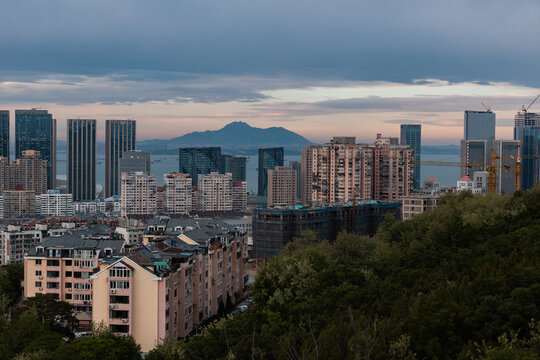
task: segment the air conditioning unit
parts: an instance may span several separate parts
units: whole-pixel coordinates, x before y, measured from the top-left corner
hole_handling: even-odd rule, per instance
[[[114,294],[116,293],[116,289],[111,289],[111,293]]]
[[[68,288],[67,291],[70,292],[72,291],[72,288]]]
[[[38,278],[39,280],[43,280],[43,276],[39,276]]]
[[[44,289],[41,287],[40,286],[39,291],[42,291]]]
[[[114,305],[113,304],[109,304],[109,308],[112,309],[114,309]]]
[[[130,320],[126,319],[122,319],[123,324],[124,323],[126,323]]]

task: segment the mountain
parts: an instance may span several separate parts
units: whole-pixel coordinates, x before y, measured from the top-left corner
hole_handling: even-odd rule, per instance
[[[221,146],[223,150],[231,152],[245,151],[250,152],[259,148],[268,147],[283,147],[289,151],[299,151],[303,148],[312,143],[304,137],[282,127],[261,128],[253,127],[246,123],[240,121],[236,121],[228,124],[221,129],[213,131],[194,132],[166,140],[160,139],[137,141],[137,149],[150,151],[163,150],[175,150],[180,147]]]

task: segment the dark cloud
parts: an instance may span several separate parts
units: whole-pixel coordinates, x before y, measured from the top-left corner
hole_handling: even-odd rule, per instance
[[[540,87],[540,73],[537,69],[540,49],[536,44],[540,34],[540,4],[537,0],[449,1],[435,0],[431,1],[301,0],[247,0],[217,1],[211,0],[109,1],[29,0],[25,1],[7,1],[2,4],[2,21],[0,25],[0,42],[7,51],[0,59],[0,69],[7,71],[34,71],[56,74],[60,73],[91,76],[116,74],[120,80],[170,82],[170,74],[200,74],[253,75],[267,77],[283,77],[293,74],[295,78],[408,82],[420,78],[436,78],[451,81],[504,81]]]

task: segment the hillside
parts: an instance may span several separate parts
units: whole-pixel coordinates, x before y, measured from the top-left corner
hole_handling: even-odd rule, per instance
[[[203,335],[191,337],[189,342],[175,344],[188,359],[409,359],[537,359],[540,352],[540,217],[540,187],[531,191],[516,193],[513,197],[460,195],[447,195],[436,210],[407,221],[399,221],[389,218],[373,238],[342,233],[334,243],[315,243],[313,234],[307,233],[303,238],[289,244],[279,256],[269,261],[259,274],[251,291],[253,303],[248,312],[212,324],[203,331]],[[163,355],[168,349],[159,346],[148,359],[170,359]]]
[[[213,146],[221,146],[223,150],[235,152],[242,149],[247,150],[251,150],[266,147],[283,147],[287,150],[292,151],[299,151],[312,142],[297,134],[282,127],[261,128],[253,127],[244,122],[237,121],[228,124],[219,130],[211,130],[200,132],[193,132],[167,140],[161,139],[138,141],[137,145],[140,150],[155,150],[176,149],[180,147]]]

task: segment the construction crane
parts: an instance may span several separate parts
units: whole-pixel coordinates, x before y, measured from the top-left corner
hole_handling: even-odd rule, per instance
[[[530,107],[537,101],[540,96],[540,94],[538,94],[534,100],[526,107],[524,106],[526,105],[523,105],[521,111],[526,112],[527,112]]]
[[[487,113],[488,112],[491,112],[491,108],[490,107],[485,105],[482,101],[481,103],[485,109]]]

